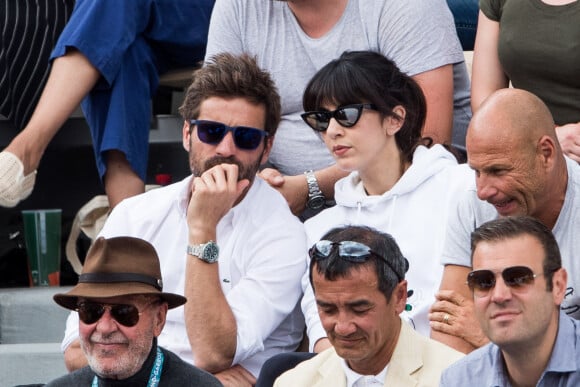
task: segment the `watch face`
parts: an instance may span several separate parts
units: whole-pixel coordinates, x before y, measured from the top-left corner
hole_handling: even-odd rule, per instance
[[[322,196],[317,196],[310,198],[307,204],[309,208],[314,209],[319,209],[323,207],[325,203],[325,198]]]
[[[209,242],[205,244],[203,251],[202,257],[201,257],[204,261],[209,263],[213,263],[217,261],[219,256],[219,250],[217,244],[214,242]]]

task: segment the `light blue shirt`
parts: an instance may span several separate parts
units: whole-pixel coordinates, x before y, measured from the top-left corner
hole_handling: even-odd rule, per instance
[[[537,386],[554,387],[573,387],[580,386],[580,321],[573,319],[561,311],[559,321],[558,333],[553,351],[546,368],[538,381]],[[511,387],[504,365],[503,357],[497,345],[490,343],[466,356],[446,369],[442,375],[440,387],[464,386],[473,385],[473,381],[478,381],[475,385],[485,387]]]

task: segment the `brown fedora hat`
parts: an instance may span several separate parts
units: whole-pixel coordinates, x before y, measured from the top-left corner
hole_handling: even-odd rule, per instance
[[[169,309],[182,305],[186,302],[186,298],[180,295],[162,292],[163,286],[158,255],[151,244],[139,238],[127,237],[118,237],[107,239],[100,237],[94,243],[89,250],[80,276],[77,285],[67,293],[53,295],[54,302],[68,309],[75,310],[78,304],[78,298],[104,298],[128,295],[153,294],[158,296],[168,303]]]

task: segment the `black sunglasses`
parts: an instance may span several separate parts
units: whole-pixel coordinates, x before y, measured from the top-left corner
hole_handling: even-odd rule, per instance
[[[127,327],[133,327],[138,323],[140,315],[144,312],[140,312],[136,306],[128,304],[103,304],[91,302],[80,302],[76,310],[78,312],[79,318],[84,324],[92,324],[97,322],[104,314],[107,309],[109,310],[112,317],[120,324]],[[148,306],[156,302],[156,301],[146,304]]]
[[[504,269],[501,273],[504,283],[509,287],[515,289],[523,289],[527,286],[533,284],[535,278],[543,273],[535,274],[529,267],[523,266],[512,266]],[[486,297],[489,292],[496,284],[496,273],[490,270],[477,270],[469,273],[467,277],[467,284],[477,297]]]
[[[400,282],[403,278],[385,257],[375,252],[369,247],[363,243],[351,241],[334,242],[327,240],[322,240],[317,242],[310,248],[309,253],[310,258],[318,261],[328,259],[334,249],[338,248],[338,256],[343,259],[352,262],[360,263],[365,262],[372,256],[374,256],[382,260],[395,274]]]
[[[360,118],[363,109],[377,110],[376,105],[367,103],[368,104],[351,104],[342,106],[333,111],[311,111],[301,114],[302,119],[314,130],[319,132],[323,132],[327,130],[329,125],[330,119],[334,118],[341,126],[349,128],[355,125]]]
[[[243,126],[239,126],[231,127],[219,122],[203,120],[190,120],[190,134],[193,129],[193,125],[197,125],[197,135],[200,141],[209,144],[219,144],[228,132],[232,132],[235,145],[240,149],[249,150],[253,150],[257,148],[263,138],[268,136],[267,132],[263,130],[255,128]]]

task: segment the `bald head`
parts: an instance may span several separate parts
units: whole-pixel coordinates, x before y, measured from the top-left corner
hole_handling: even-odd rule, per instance
[[[484,101],[471,120],[466,140],[468,150],[472,142],[490,141],[491,144],[522,144],[526,143],[535,148],[537,142],[542,136],[546,135],[552,138],[557,145],[558,143],[555,131],[555,125],[551,113],[543,102],[533,94],[521,89],[506,88],[498,90],[492,94]]]
[[[501,89],[489,96],[474,115],[468,129],[466,142],[469,166],[476,171],[476,183],[478,197],[494,205],[501,216],[522,215],[530,215],[539,219],[549,226],[553,226],[561,208],[565,195],[567,183],[567,171],[566,163],[555,133],[555,124],[549,111],[541,100],[527,91],[516,89]]]

